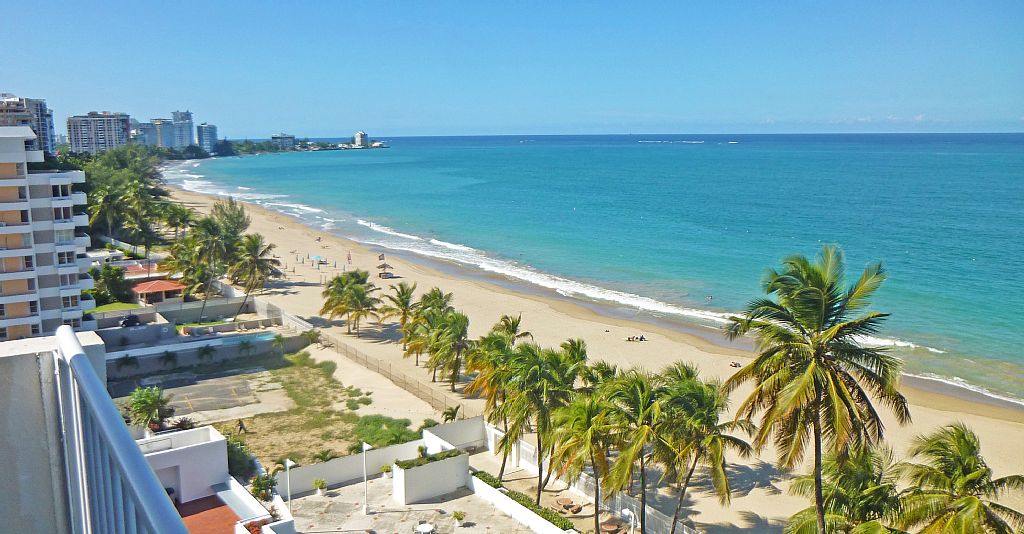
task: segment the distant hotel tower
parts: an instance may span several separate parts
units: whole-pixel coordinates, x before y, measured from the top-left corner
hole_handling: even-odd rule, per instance
[[[360,147],[369,147],[369,140],[365,131],[359,131],[354,134],[353,140],[353,145]]]
[[[271,144],[280,150],[290,150],[294,148],[295,144],[295,136],[283,133],[271,136]]]
[[[67,119],[69,141],[73,152],[96,154],[127,144],[130,139],[130,119],[127,113],[105,112],[90,112],[86,115],[72,116]]]
[[[9,93],[0,93],[0,126],[29,126],[38,137],[28,143],[29,150],[41,150],[47,154],[53,155],[56,150],[56,142],[53,123],[52,111],[48,109],[45,100],[20,97]]]
[[[196,127],[197,138],[197,142],[200,147],[208,153],[212,154],[214,150],[217,140],[217,126],[210,124],[204,122]]]
[[[192,115],[190,111],[181,112],[175,110],[172,114],[172,120],[174,131],[174,141],[173,148],[179,149],[187,147],[196,143],[194,136],[195,132]]]
[[[59,325],[66,324],[78,329],[94,330],[97,322],[87,313],[95,307],[95,299],[80,292],[94,287],[94,281],[87,275],[91,261],[84,255],[91,238],[84,231],[88,224],[88,215],[75,213],[84,209],[87,201],[85,193],[76,191],[77,185],[85,182],[84,171],[27,171],[27,163],[43,161],[43,151],[26,149],[26,142],[36,141],[36,134],[27,126],[0,126],[0,274],[0,342],[54,332]]]

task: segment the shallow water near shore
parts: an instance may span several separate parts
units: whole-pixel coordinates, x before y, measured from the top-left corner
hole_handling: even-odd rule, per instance
[[[364,242],[469,267],[624,314],[632,310],[643,316],[713,333],[724,317],[758,294],[763,269],[792,253],[814,254],[824,242],[842,245],[853,277],[869,262],[882,260],[891,275],[876,299],[877,309],[893,314],[879,338],[907,362],[906,371],[1013,400],[1024,398],[1024,356],[1019,352],[1013,316],[1024,300],[1019,260],[1024,252],[1024,135],[648,136],[390,138],[391,149],[260,155],[186,163],[164,173],[170,182],[195,191],[231,195],[298,217],[308,224]]]

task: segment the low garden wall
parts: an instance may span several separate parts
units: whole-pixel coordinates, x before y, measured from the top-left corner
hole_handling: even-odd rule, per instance
[[[487,435],[485,429],[485,424],[482,416],[452,422],[425,429],[423,433],[423,439],[430,454],[453,448],[465,450],[473,450],[487,446]]]
[[[511,499],[501,491],[485,483],[475,476],[469,476],[469,489],[477,496],[489,502],[496,508],[529,528],[537,534],[564,534],[575,530],[562,530],[547,520],[543,518],[524,506]]]
[[[324,462],[290,468],[291,489],[293,497],[314,491],[312,484],[314,479],[323,478],[329,487],[337,486],[363,479],[363,463],[362,452]],[[418,447],[424,444],[423,440],[416,440],[411,442],[369,450],[366,454],[366,475],[371,478],[380,475],[382,465],[392,465],[396,459],[412,458],[418,455]],[[280,470],[275,476],[280,490],[286,487],[285,472]]]
[[[451,493],[468,485],[469,471],[468,454],[463,452],[453,457],[433,460],[421,465],[404,469],[396,464],[393,468],[393,497],[397,503],[406,505],[428,501],[434,498]]]
[[[229,319],[236,315],[244,297],[236,297],[232,298],[224,298],[210,299],[203,310],[203,301],[177,303],[155,304],[156,311],[171,323],[180,324],[200,322],[200,313],[206,317],[206,321]],[[243,312],[250,312],[254,309],[251,297],[247,302]]]

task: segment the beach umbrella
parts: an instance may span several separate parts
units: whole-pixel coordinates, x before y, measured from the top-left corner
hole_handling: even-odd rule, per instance
[[[385,255],[382,253],[381,253],[378,258],[380,261],[384,261],[385,259]]]
[[[383,263],[379,265],[378,264],[377,268],[385,271],[394,267],[387,263]]]

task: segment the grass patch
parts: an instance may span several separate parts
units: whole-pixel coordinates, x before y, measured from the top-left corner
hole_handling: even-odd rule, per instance
[[[283,412],[267,413],[244,419],[247,433],[236,435],[269,470],[277,459],[286,456],[301,464],[323,461],[325,451],[350,451],[364,441],[378,447],[419,439],[419,434],[409,428],[411,421],[376,415],[361,417],[351,411],[335,408],[339,402],[354,403],[357,408],[372,401],[360,390],[360,396],[352,398],[351,393],[354,388],[344,386],[332,378],[337,364],[327,361],[317,362],[306,351],[278,358],[279,365],[264,365],[295,404],[294,408]],[[237,429],[237,420],[214,425],[224,434],[235,433]]]
[[[403,469],[409,469],[442,460],[456,457],[466,453],[459,449],[451,449],[444,451],[408,460],[401,460],[396,462],[397,466]]]
[[[135,303],[113,302],[102,306],[98,306],[89,313],[101,313],[105,312],[127,310],[141,308],[142,305]]]

